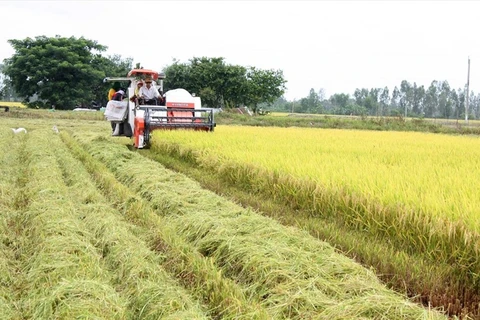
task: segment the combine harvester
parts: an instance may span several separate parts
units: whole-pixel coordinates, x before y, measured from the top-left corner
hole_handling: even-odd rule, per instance
[[[165,75],[152,70],[144,69],[133,69],[127,75],[127,77],[113,77],[105,78],[104,82],[114,81],[123,82],[128,82],[128,87],[125,100],[121,101],[112,100],[108,102],[105,112],[105,118],[117,126],[117,129],[114,135],[119,136],[134,137],[134,144],[135,148],[148,148],[151,136],[151,131],[159,129],[189,129],[205,131],[213,131],[215,126],[213,109],[209,108],[201,108],[201,99],[191,94],[186,89],[178,89],[170,90],[163,94],[163,79],[165,79]],[[154,99],[148,100],[135,98],[135,90],[138,83],[145,79],[152,79],[156,89],[162,97],[161,101]]]

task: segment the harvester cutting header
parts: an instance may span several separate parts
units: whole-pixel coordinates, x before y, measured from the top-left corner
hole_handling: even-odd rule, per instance
[[[105,112],[105,118],[112,123],[112,128],[115,127],[113,135],[118,136],[134,137],[134,148],[143,148],[149,145],[151,131],[159,129],[189,129],[205,131],[213,131],[215,126],[213,108],[201,108],[201,99],[191,94],[186,89],[174,89],[163,93],[163,81],[165,75],[152,70],[144,69],[133,69],[128,73],[127,77],[105,78],[104,82],[112,81],[117,82],[128,82],[127,92],[120,90],[116,92],[113,99],[108,102]]]

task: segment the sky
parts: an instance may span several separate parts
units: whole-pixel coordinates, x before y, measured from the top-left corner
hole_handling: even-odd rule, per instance
[[[433,80],[448,81],[452,88],[464,90],[468,76],[468,59],[470,58],[470,91],[480,92],[480,1],[395,1],[391,0],[363,1],[323,1],[319,0],[301,1],[276,0],[256,1],[250,0],[198,1],[120,1],[86,1],[64,0],[50,1],[0,0],[0,62],[15,53],[8,40],[40,36],[85,37],[108,47],[105,55],[119,54],[123,58],[132,58],[134,64],[139,62],[143,67],[160,71],[175,60],[186,62],[194,57],[223,57],[228,64],[264,69],[282,70],[287,86],[285,97],[289,101],[308,96],[311,89],[324,91],[326,98],[336,93],[353,94],[356,88],[389,88],[390,92],[404,80],[428,87]]]

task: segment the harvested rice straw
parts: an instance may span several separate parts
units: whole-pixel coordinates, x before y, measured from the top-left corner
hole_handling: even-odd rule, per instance
[[[125,312],[125,302],[109,283],[110,274],[103,269],[96,249],[91,245],[92,236],[74,214],[78,206],[65,196],[66,188],[53,154],[55,150],[48,147],[51,143],[50,136],[44,131],[38,130],[31,133],[36,136],[28,141],[26,150],[32,157],[31,168],[32,176],[27,183],[33,194],[24,217],[25,223],[24,237],[31,242],[25,244],[25,265],[27,284],[23,301],[25,308],[25,317],[34,319],[71,318],[83,317],[94,318],[123,319]]]
[[[251,295],[263,300],[262,304],[277,316],[298,319],[315,315],[321,318],[334,318],[338,315],[330,313],[336,304],[355,310],[355,317],[381,317],[387,313],[390,319],[416,318],[421,319],[444,319],[442,315],[425,309],[413,303],[383,286],[373,274],[353,261],[337,253],[327,244],[315,239],[304,232],[291,228],[287,228],[272,220],[244,209],[208,191],[201,189],[197,183],[181,175],[165,169],[161,166],[119,146],[112,146],[100,141],[96,141],[87,146],[90,153],[109,167],[120,180],[147,199],[170,224],[202,253],[215,261],[217,266],[223,269],[225,275],[244,286]],[[362,299],[366,303],[353,309],[351,305]]]
[[[113,276],[113,283],[116,289],[127,301],[127,317],[131,319],[158,319],[162,318],[183,319],[208,319],[199,302],[194,300],[176,281],[169,276],[161,266],[165,259],[163,255],[155,254],[139,236],[145,236],[150,230],[136,227],[126,222],[123,217],[112,207],[90,179],[90,176],[80,161],[76,160],[63,143],[55,141],[51,146],[56,150],[56,154],[64,179],[68,181],[68,197],[77,204],[77,213],[92,234],[97,250],[101,252],[106,265]]]

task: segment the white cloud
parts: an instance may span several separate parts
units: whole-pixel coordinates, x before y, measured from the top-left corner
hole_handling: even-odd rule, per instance
[[[131,57],[146,68],[159,69],[171,63],[173,58],[184,61],[197,56],[222,57],[229,63],[268,69],[282,69],[288,82],[286,98],[291,99],[305,97],[311,88],[317,90],[324,88],[328,96],[334,93],[352,93],[356,88],[389,87],[390,91],[404,79],[427,87],[432,80],[448,80],[453,88],[463,88],[467,79],[467,57],[471,57],[471,89],[480,93],[480,45],[475,37],[480,25],[476,16],[480,8],[480,2],[474,1],[268,1],[42,1],[1,1],[2,25],[0,36],[0,60],[9,57],[14,53],[7,40],[39,36],[84,36],[109,47],[108,53]]]

